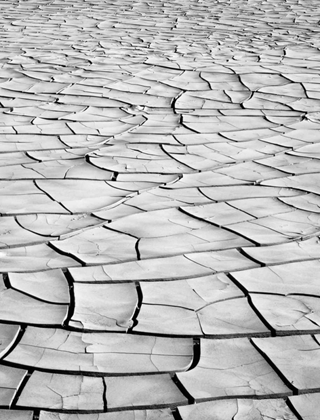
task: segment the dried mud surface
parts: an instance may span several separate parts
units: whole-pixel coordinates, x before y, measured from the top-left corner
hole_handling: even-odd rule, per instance
[[[162,0],[139,1],[117,0],[1,0],[0,9],[0,419],[8,420],[231,420],[317,420],[320,416],[320,73],[319,2],[314,0]]]

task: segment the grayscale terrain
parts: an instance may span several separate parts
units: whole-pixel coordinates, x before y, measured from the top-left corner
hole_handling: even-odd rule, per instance
[[[320,2],[315,0],[0,0],[0,420],[320,420]]]

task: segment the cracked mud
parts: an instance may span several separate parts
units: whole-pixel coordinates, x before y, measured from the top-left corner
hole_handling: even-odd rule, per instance
[[[170,1],[86,0],[1,0],[0,11],[0,418],[6,420],[232,420],[317,420],[320,416],[320,78],[319,3],[314,0],[174,0]]]

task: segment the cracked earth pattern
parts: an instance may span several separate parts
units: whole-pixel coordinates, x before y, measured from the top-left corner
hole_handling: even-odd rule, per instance
[[[320,53],[319,1],[313,0],[112,0],[2,0],[0,4],[0,271],[0,419],[11,420],[318,420],[320,416]]]

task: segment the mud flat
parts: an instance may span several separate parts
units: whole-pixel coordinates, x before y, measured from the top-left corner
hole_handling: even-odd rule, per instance
[[[137,1],[75,0],[0,1],[0,365],[0,418],[6,420],[237,420],[317,420],[320,416],[320,54],[319,2],[310,0],[207,0]]]

